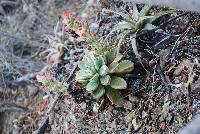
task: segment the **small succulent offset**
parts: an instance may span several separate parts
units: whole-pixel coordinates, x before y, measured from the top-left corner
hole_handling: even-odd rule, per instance
[[[134,38],[137,33],[138,32],[144,30],[151,30],[155,28],[155,27],[152,23],[160,17],[167,14],[173,13],[176,11],[172,9],[166,11],[162,11],[157,13],[154,14],[156,15],[149,16],[151,15],[147,15],[149,11],[151,8],[151,6],[145,5],[140,12],[138,10],[135,4],[134,3],[132,11],[131,9],[130,12],[130,13],[117,12],[111,11],[109,12],[112,12],[121,16],[123,19],[122,21],[118,22],[107,36],[105,40],[114,32],[120,30],[122,30],[121,34],[119,35],[120,39],[119,37],[118,47],[119,47],[121,46],[123,42],[126,37],[131,35]],[[118,48],[119,51],[120,48]]]
[[[67,87],[68,85],[62,83],[57,81],[52,78],[47,74],[44,75],[46,76],[41,75],[38,73],[37,72],[36,77],[37,81],[41,83],[41,88],[42,88],[47,92],[55,91],[55,92],[67,94]]]
[[[125,80],[117,75],[130,72],[133,70],[134,66],[133,62],[132,62],[128,60],[122,60],[123,55],[117,53],[116,49],[112,49],[104,53],[103,55],[96,54],[94,51],[88,52],[84,55],[83,59],[79,62],[79,66],[80,70],[76,73],[76,80],[86,86],[86,92],[87,90],[91,94],[93,98],[98,100],[99,99],[104,95],[106,95],[112,103],[120,106],[123,102],[123,98],[120,95],[119,90],[127,88],[127,84]]]

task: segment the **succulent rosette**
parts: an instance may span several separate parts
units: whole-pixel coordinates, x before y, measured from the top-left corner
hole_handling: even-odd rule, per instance
[[[127,84],[125,80],[123,78],[119,77],[119,74],[131,72],[134,69],[133,62],[132,62],[128,60],[122,60],[123,55],[117,53],[116,49],[112,49],[108,51],[103,55],[99,55],[92,51],[85,54],[83,58],[79,63],[79,67],[80,69],[76,74],[76,80],[79,82],[84,84],[87,92],[91,93],[92,97],[97,100],[101,98],[102,96],[106,95],[112,103],[118,105],[122,105],[123,99],[120,95],[119,91],[127,88]]]

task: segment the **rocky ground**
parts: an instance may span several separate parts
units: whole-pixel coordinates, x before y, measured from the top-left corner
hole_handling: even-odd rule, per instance
[[[104,37],[121,18],[114,14],[107,14],[101,10],[106,8],[111,10],[128,12],[132,7],[132,3],[124,3],[120,1],[102,1],[98,4],[90,3],[85,3],[85,1],[74,1],[62,0],[48,2],[45,0],[35,1],[23,0],[21,1],[13,1],[17,4],[9,4],[1,5],[3,9],[0,13],[0,64],[1,68],[0,85],[0,133],[25,133],[35,133],[45,120],[49,117],[46,133],[58,134],[89,133],[103,133],[129,134],[133,133],[144,134],[173,134],[179,131],[199,113],[200,99],[200,81],[199,77],[200,73],[200,37],[199,24],[200,16],[196,13],[189,13],[173,20],[161,27],[162,31],[158,31],[148,32],[137,37],[138,47],[139,52],[143,55],[142,64],[135,56],[130,46],[130,39],[127,38],[122,50],[125,59],[133,61],[135,65],[134,71],[124,76],[128,84],[128,89],[122,93],[126,101],[123,107],[117,107],[113,105],[104,97],[98,102],[90,98],[87,93],[83,92],[83,87],[74,80],[74,75],[77,69],[77,62],[83,54],[83,47],[81,43],[74,42],[61,32],[60,28],[59,15],[62,11],[69,10],[81,16],[84,20],[88,20],[90,28],[97,33],[97,37]],[[31,74],[47,68],[44,67],[48,67],[47,71],[57,80],[63,82],[67,81],[69,85],[68,90],[69,95],[59,95],[58,101],[53,111],[48,112],[51,106],[53,98],[56,97],[55,93],[51,94],[45,92],[34,78],[23,81],[19,79],[27,74]],[[54,57],[60,44],[66,48],[64,58],[65,62],[52,64],[46,61],[48,57]],[[154,25],[159,26],[170,19],[185,12],[178,11],[175,13],[161,18]],[[107,40],[112,44],[119,34],[116,32]],[[152,14],[159,10],[163,10],[163,8],[153,7],[149,13]],[[143,5],[137,5],[139,10]]]

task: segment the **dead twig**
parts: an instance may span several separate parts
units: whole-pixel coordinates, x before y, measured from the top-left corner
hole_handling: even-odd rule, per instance
[[[161,40],[152,47],[154,51],[159,49],[162,48],[162,43],[169,39],[171,36],[169,35],[167,36]]]
[[[44,134],[47,127],[48,127],[49,123],[49,117],[46,117],[45,121],[44,121],[40,127],[38,128],[37,133],[38,134]]]
[[[166,79],[165,75],[162,70],[159,64],[157,64],[155,69],[162,81],[162,82],[166,88],[169,89],[167,80]],[[168,90],[168,91],[169,91],[170,90]]]
[[[16,86],[18,86],[31,80],[31,79],[35,79],[36,75],[36,73],[29,73],[31,74],[27,74],[15,80],[11,83],[11,85]],[[40,72],[37,72],[41,75],[42,75],[47,71],[48,67],[49,66],[45,66]]]
[[[165,22],[161,23],[160,25],[153,29],[152,30],[152,31],[156,31],[160,29],[168,24],[173,21],[177,19],[178,18],[179,18],[188,14],[188,12],[184,12],[176,16],[171,18]]]
[[[173,56],[174,53],[179,44],[179,42],[185,38],[188,34],[189,32],[190,34],[193,29],[192,30],[190,26],[188,29],[187,27],[187,30],[179,36],[179,37],[175,42],[170,53],[170,56]]]
[[[161,23],[160,25],[153,29],[149,30],[142,31],[131,38],[138,38],[138,37],[146,34],[150,32],[151,34],[151,32],[155,32],[159,30],[171,22],[177,19],[178,18],[179,18],[188,14],[188,12],[183,12],[185,13],[181,13],[181,14],[171,18],[165,22]]]
[[[50,107],[47,112],[47,116],[44,121],[41,125],[37,130],[37,134],[44,134],[47,127],[48,127],[49,123],[49,114],[54,111],[54,109],[61,95],[60,94],[56,94],[54,99],[52,99]]]
[[[53,100],[52,101],[51,105],[48,111],[47,110],[47,114],[51,113],[54,109],[56,105],[57,101],[58,103],[58,97],[59,99],[61,95],[60,94],[56,94]]]

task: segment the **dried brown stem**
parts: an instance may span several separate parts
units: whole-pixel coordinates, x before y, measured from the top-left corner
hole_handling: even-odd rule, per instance
[[[47,127],[48,127],[49,119],[49,114],[54,111],[54,109],[61,95],[60,94],[56,94],[54,99],[52,99],[50,106],[47,112],[47,116],[44,121],[41,125],[37,130],[37,134],[44,134]]]
[[[30,80],[35,78],[36,77],[36,73],[29,73],[31,74],[27,74],[13,81],[11,84],[15,86],[18,86],[24,83],[24,82],[28,82]],[[49,66],[46,66],[38,73],[42,75],[47,71],[48,67]]]

